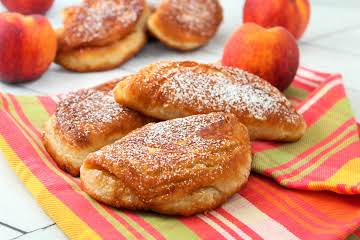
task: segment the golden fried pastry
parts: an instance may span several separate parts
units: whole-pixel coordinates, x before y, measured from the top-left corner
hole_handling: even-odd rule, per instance
[[[114,90],[116,101],[149,116],[164,120],[177,118],[191,115],[222,111],[234,113],[248,129],[252,140],[295,141],[302,137],[306,128],[306,124],[302,116],[298,114],[291,104],[277,89],[267,82],[256,76],[241,70],[217,65],[203,64],[187,61],[189,62],[165,62],[149,65],[141,70],[136,74],[127,78],[116,86]]]
[[[107,146],[96,152],[89,154],[81,168],[80,178],[85,191],[94,198],[102,202],[115,207],[136,210],[150,210],[165,214],[186,216],[210,210],[219,206],[240,189],[247,180],[250,172],[251,158],[250,141],[246,127],[231,113],[210,113],[171,120],[155,124],[151,123],[134,131],[128,135],[112,144]]]
[[[58,51],[55,62],[70,70],[81,72],[98,71],[110,69],[118,66],[136,54],[145,44],[147,40],[146,31],[146,24],[150,11],[144,0],[86,0],[81,6],[67,8],[64,12],[64,27],[58,30]]]
[[[116,103],[111,90],[118,81],[114,81],[97,87],[92,89],[82,90],[69,94],[65,99],[59,102],[55,114],[46,122],[43,137],[44,144],[48,152],[62,169],[68,172],[74,176],[78,176],[81,164],[89,153],[97,150],[106,145],[111,143],[127,134],[131,131],[148,123],[150,119],[134,111],[120,105]]]
[[[151,15],[148,21],[148,28],[150,32],[162,42],[170,47],[180,50],[192,50],[202,46],[208,42],[216,33],[223,19],[222,8],[218,0],[162,0],[155,13]]]

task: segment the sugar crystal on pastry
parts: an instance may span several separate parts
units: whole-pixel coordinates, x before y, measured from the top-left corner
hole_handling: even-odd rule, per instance
[[[64,27],[65,37],[64,39],[66,43],[73,47],[83,43],[90,43],[95,40],[101,40],[117,32],[122,33],[125,29],[134,25],[140,16],[144,8],[142,1],[136,0],[108,0],[97,1],[86,0],[84,4],[77,7],[68,8],[67,19],[66,17]],[[119,38],[121,38],[120,34]]]
[[[162,0],[157,8],[150,17],[147,24],[150,32],[163,43],[168,46],[176,49],[186,51],[195,49],[204,45],[215,35],[223,19],[222,7],[219,0]]]
[[[177,62],[170,61],[151,64],[142,69],[137,73],[118,84],[114,90],[116,101],[145,114],[163,120],[199,114],[222,111],[234,113],[248,128],[250,135],[253,140],[295,141],[300,139],[305,132],[306,124],[303,118],[294,108],[285,96],[269,83],[255,75],[238,69],[210,64],[202,64],[190,61]]]
[[[255,119],[266,119],[270,113],[282,115],[289,121],[294,121],[295,115],[286,114],[290,103],[284,96],[272,94],[273,90],[269,85],[263,83],[257,79],[248,80],[251,76],[240,70],[230,69],[237,72],[235,74],[244,76],[242,84],[236,84],[228,78],[221,74],[216,73],[203,74],[200,72],[195,72],[190,70],[181,72],[175,71],[163,76],[165,78],[171,78],[173,81],[166,81],[161,87],[160,91],[166,92],[169,98],[172,103],[185,103],[189,101],[199,108],[199,111],[210,108],[216,111],[220,111],[231,112],[232,108],[239,112],[244,112],[248,111]]]
[[[55,62],[68,69],[73,71],[82,72],[99,71],[111,69],[121,64],[136,54],[145,44],[147,40],[146,32],[146,24],[150,11],[145,0],[85,0],[81,5],[68,7],[64,11],[64,22],[63,26],[57,30],[58,40],[58,50]]]
[[[218,10],[218,6],[216,1],[210,0],[171,0],[167,2],[171,7],[171,11],[168,10],[167,17],[174,20],[179,23],[179,25],[188,30],[199,34],[203,36],[211,36],[213,32],[208,31],[218,24],[217,20],[214,16]]]
[[[44,144],[49,153],[61,168],[75,176],[79,175],[80,167],[87,154],[99,149],[105,145],[111,143],[127,134],[129,132],[149,122],[151,119],[146,117],[135,111],[116,103],[110,88],[114,86],[117,81],[115,81],[95,88],[77,91],[69,94],[59,102],[56,111],[46,123],[43,138]]]
[[[249,137],[246,129],[232,113],[212,113],[211,114],[191,116],[147,125],[133,132],[121,139],[88,156],[81,169],[81,178],[85,191],[96,199],[112,206],[137,210],[150,210],[167,214],[190,215],[217,207],[238,190],[246,181],[250,171],[251,155]],[[109,186],[109,181],[111,186],[107,191],[103,191],[105,186]]]

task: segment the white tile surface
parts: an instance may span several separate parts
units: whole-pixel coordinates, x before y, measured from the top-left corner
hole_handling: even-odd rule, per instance
[[[23,95],[37,95],[40,94],[36,91],[31,90],[29,89],[25,89],[23,86],[19,85],[11,85],[0,82],[0,91],[3,92],[9,92],[14,94]]]
[[[354,6],[347,5],[347,1],[336,1],[337,3],[341,2],[343,7],[341,8],[337,6],[331,1],[327,4],[317,4],[311,1],[311,13],[310,22],[308,27],[301,41],[309,41],[314,40],[345,29],[350,29],[354,27],[360,27],[359,8],[359,2]]]
[[[13,230],[9,228],[2,225],[0,225],[0,239],[11,239],[22,235],[21,233]]]
[[[48,217],[38,205],[35,200],[23,185],[23,184],[20,180],[10,168],[2,153],[0,151],[0,167],[1,171],[0,178],[0,192],[3,194],[0,198],[0,204],[1,208],[0,215],[0,221],[27,232],[32,230],[50,225],[53,221]],[[0,236],[0,239],[5,239]]]
[[[347,95],[349,99],[352,106],[352,109],[358,122],[360,122],[360,109],[359,105],[360,101],[360,90],[348,89],[347,90]]]
[[[348,0],[344,1],[334,0],[310,0],[311,4],[321,6],[339,8],[347,9],[348,8],[352,8],[359,9],[359,1],[357,0]]]
[[[36,230],[32,232],[28,233],[13,239],[14,240],[30,240],[34,239],[39,240],[47,240],[51,239],[56,240],[67,239],[67,238],[61,230],[55,225],[51,225],[51,226],[41,229]]]
[[[315,69],[320,71],[342,73],[344,78],[345,86],[350,89],[355,89],[360,90],[360,57],[353,56],[348,54],[330,49],[326,47],[315,46],[310,43],[302,43],[298,46],[300,46],[301,59],[301,64],[307,67]]]
[[[107,80],[115,78],[124,75],[128,74],[128,72],[120,69],[118,69],[111,71],[91,73],[82,74],[80,73],[72,73],[65,70],[56,64],[52,64],[50,68],[39,80],[24,84],[20,84],[19,86],[23,86],[34,91],[38,91],[44,94],[51,94],[62,93],[76,90],[80,88],[88,87],[96,85],[101,83]]]
[[[329,36],[323,37],[313,41],[311,43],[328,48],[329,49],[334,49],[345,53],[355,57],[360,58],[360,49],[359,45],[360,41],[360,27],[355,28],[357,29],[349,29],[346,31],[339,32],[335,34],[333,34]],[[359,14],[359,18],[360,20],[360,16]]]
[[[311,6],[312,12],[310,25],[300,43],[302,65],[322,71],[343,73],[348,95],[358,120],[360,120],[360,108],[358,104],[360,100],[360,49],[358,45],[360,41],[360,0],[341,1],[337,0],[311,0]],[[148,63],[161,60],[196,60],[202,62],[212,62],[220,60],[223,46],[229,36],[236,28],[242,24],[242,14],[243,0],[221,0],[224,10],[224,22],[220,28],[218,34],[203,48],[197,51],[182,53],[169,49],[155,41],[151,42],[143,49],[139,55],[120,67],[112,71],[98,73],[78,74],[66,71],[54,64],[46,74],[40,79],[29,84],[8,85],[0,83],[0,92],[11,92],[15,94],[51,94],[65,92],[95,85],[107,80],[134,72]],[[0,152],[0,168],[2,172],[0,176],[0,192],[6,193],[0,200],[1,209],[0,214],[0,221],[29,232],[17,239],[66,239],[65,235],[55,225],[48,227],[53,222],[44,213],[9,167]],[[54,5],[47,15],[54,26],[59,26],[61,22],[59,14],[64,6],[81,2],[81,0],[56,0]],[[0,239],[9,239],[17,236],[21,233],[0,225]],[[4,10],[0,3],[0,12]]]

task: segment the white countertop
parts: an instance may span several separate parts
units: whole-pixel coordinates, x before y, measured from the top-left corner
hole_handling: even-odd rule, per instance
[[[301,54],[301,65],[317,70],[328,72],[339,72],[343,74],[346,89],[358,121],[360,118],[360,26],[360,0],[354,0],[341,1],[335,0],[311,0],[311,9],[312,13],[309,27],[299,43]],[[100,73],[80,74],[68,72],[56,65],[52,65],[49,71],[45,73],[41,79],[27,84],[11,85],[0,83],[0,92],[9,92],[21,95],[45,95],[65,92],[91,86],[119,76],[135,72],[144,65],[160,60],[173,60],[177,59],[195,60],[203,62],[213,62],[220,59],[223,45],[231,32],[242,23],[242,10],[243,0],[222,0],[225,18],[218,34],[207,46],[197,51],[188,53],[180,53],[166,48],[157,42],[151,42],[134,58],[125,64],[114,70]],[[66,239],[65,235],[61,232],[53,221],[45,214],[10,168],[0,152],[0,192],[3,193],[0,199],[0,239]],[[55,26],[59,26],[60,20],[59,13],[63,7],[81,0],[55,0],[55,4],[47,15]],[[0,12],[5,11],[0,3]]]

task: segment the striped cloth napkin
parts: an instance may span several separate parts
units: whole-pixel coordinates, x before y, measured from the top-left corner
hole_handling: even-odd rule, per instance
[[[213,211],[188,218],[163,216],[151,213],[135,212],[114,209],[98,203],[82,192],[79,179],[74,178],[60,170],[45,150],[41,142],[41,133],[43,124],[55,110],[57,97],[16,96],[9,94],[0,94],[0,149],[12,168],[45,211],[71,239],[242,239],[345,239],[360,239],[360,200],[360,145],[357,126],[346,97],[340,75],[323,73],[301,68],[291,88],[286,91],[287,96],[304,116],[309,127],[303,139],[296,143],[284,144],[265,142],[253,142],[254,159],[253,164],[253,173],[245,187],[221,207]]]
[[[360,145],[357,125],[347,98],[345,92],[340,74],[329,74],[312,71],[301,68],[291,88],[286,91],[286,95],[294,103],[298,110],[304,117],[308,125],[307,133],[299,142],[288,144],[280,144],[264,142],[253,143],[253,149],[256,153],[253,163],[253,170],[261,174],[272,177],[282,185],[291,188],[310,190],[328,190],[344,194],[360,194]]]

